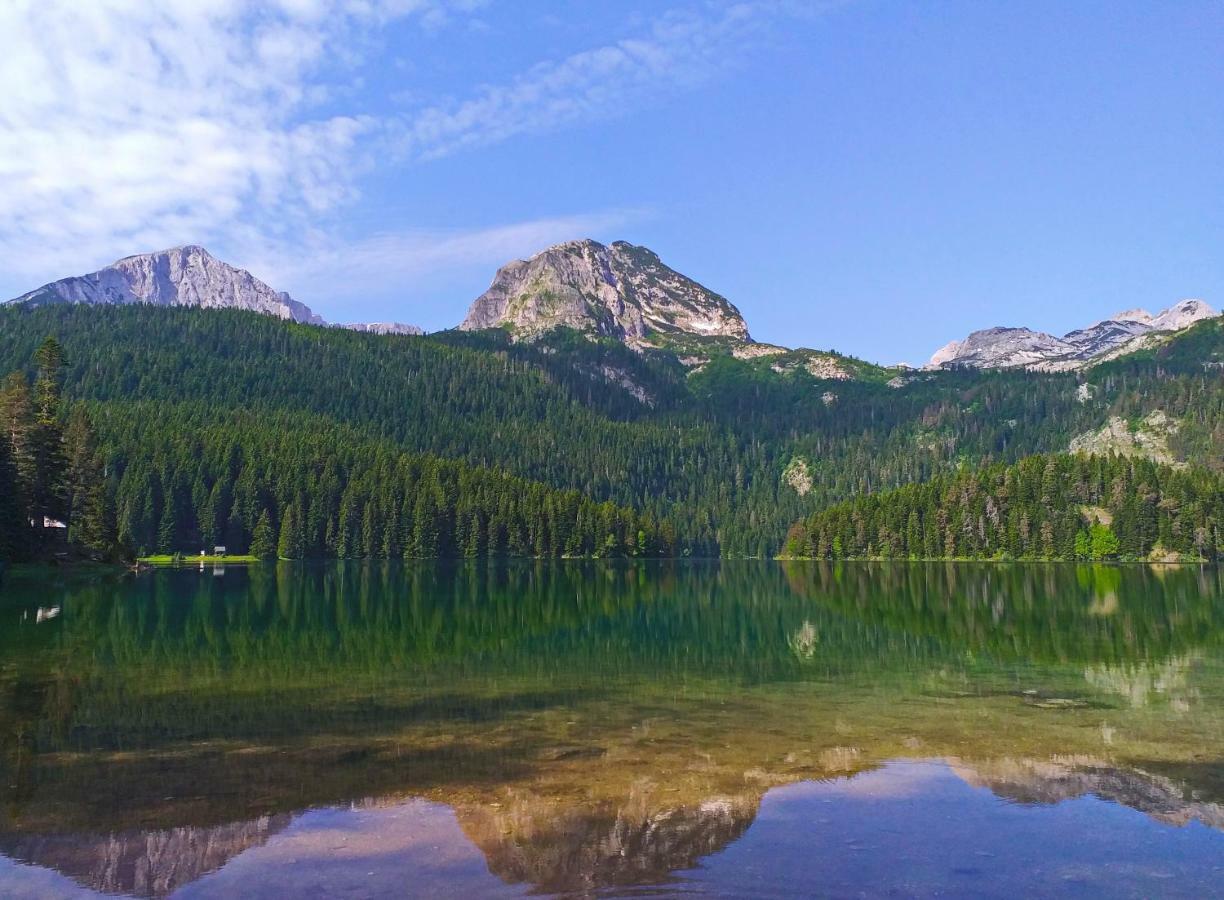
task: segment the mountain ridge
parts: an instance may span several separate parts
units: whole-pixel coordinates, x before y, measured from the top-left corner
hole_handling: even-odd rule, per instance
[[[997,326],[972,332],[966,338],[949,342],[934,353],[925,367],[929,370],[951,367],[986,369],[999,368],[1024,368],[1042,371],[1063,371],[1079,369],[1143,347],[1149,335],[1175,333],[1205,319],[1217,317],[1219,313],[1202,300],[1185,299],[1153,315],[1142,309],[1127,310],[1059,337],[1024,327]]]
[[[594,337],[613,339],[635,350],[668,349],[690,370],[701,369],[713,356],[727,355],[748,362],[759,360],[780,375],[803,369],[821,380],[853,378],[858,368],[836,353],[758,343],[752,338],[745,317],[730,300],[666,265],[653,250],[621,240],[606,245],[585,237],[560,243],[499,267],[488,289],[472,302],[457,331],[505,330],[513,340],[533,340],[562,327]],[[384,335],[421,335],[420,327],[397,322],[332,324],[284,291],[278,291],[248,272],[218,259],[200,245],[188,244],[166,250],[127,256],[92,273],[58,279],[6,302],[34,306],[58,303],[102,305],[134,304],[242,309],[292,321]],[[1128,309],[1059,337],[1029,328],[999,326],[978,330],[937,350],[924,368],[1021,368],[1051,372],[1075,370],[1152,346],[1195,323],[1220,314],[1202,300],[1186,299],[1154,314],[1140,308]]]
[[[286,292],[276,290],[246,270],[222,261],[200,245],[186,244],[159,251],[126,256],[94,272],[58,279],[5,302],[9,304],[36,306],[57,303],[99,305],[125,305],[138,303],[156,306],[177,306],[240,309],[306,324],[321,325],[332,324]],[[381,334],[419,335],[423,333],[419,327],[395,322],[336,324],[332,327]]]

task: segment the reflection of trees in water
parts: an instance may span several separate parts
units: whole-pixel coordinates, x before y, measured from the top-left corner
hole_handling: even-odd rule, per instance
[[[1200,698],[1200,693],[1189,681],[1196,656],[1187,655],[1153,663],[1100,664],[1086,667],[1084,674],[1086,681],[1099,691],[1116,694],[1125,698],[1131,707],[1138,708],[1154,703],[1168,703],[1175,711],[1186,712]]]
[[[988,653],[1001,660],[1020,659],[1036,662],[1078,661],[1104,663],[1166,658],[1224,642],[1218,623],[1224,618],[1224,572],[1215,566],[1116,566],[934,563],[901,565],[869,563],[792,563],[784,564],[791,590],[829,609],[861,619],[878,628],[937,639],[944,646]]]
[[[1130,703],[1153,692],[1198,703],[1176,742],[1161,747],[1170,765],[1214,752],[1219,722],[1210,721],[1221,674],[1214,655],[1221,610],[1218,571],[1064,566],[817,564],[526,563],[506,565],[363,565],[259,567],[215,578],[179,571],[103,583],[16,587],[0,601],[0,616],[53,599],[65,613],[24,632],[0,631],[1,800],[11,833],[130,831],[138,823],[201,828],[375,794],[425,796],[453,804],[499,875],[537,885],[629,884],[659,877],[742,833],[768,786],[859,771],[896,756],[979,753],[983,758],[1110,754],[1092,765],[1124,771],[1161,737],[1166,706]],[[1218,780],[1214,760],[1171,781],[1203,786],[1207,803]],[[1129,702],[1059,702],[1087,686]],[[1104,595],[1117,598],[1111,614],[1092,608]],[[1104,720],[1118,732],[1110,745],[1099,736]],[[140,857],[137,838],[116,859]],[[641,777],[667,787],[645,791]]]

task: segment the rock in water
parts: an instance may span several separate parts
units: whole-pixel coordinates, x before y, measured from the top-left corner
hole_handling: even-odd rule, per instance
[[[93,273],[61,279],[16,298],[9,302],[36,305],[56,303],[104,304],[115,305],[142,303],[151,305],[243,309],[300,322],[323,324],[322,318],[284,292],[278,292],[246,271],[218,260],[202,247],[189,245],[158,252],[127,257]]]
[[[726,299],[668,267],[649,249],[620,241],[607,246],[591,240],[577,240],[551,247],[528,259],[513,262],[499,269],[489,289],[474,301],[460,328],[466,330],[506,327],[518,336],[529,337],[562,326],[636,343],[651,335],[683,334],[726,337],[742,341],[750,340],[747,326],[738,309]]]

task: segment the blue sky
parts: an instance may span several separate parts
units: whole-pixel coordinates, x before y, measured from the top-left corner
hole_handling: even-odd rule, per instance
[[[308,303],[332,321],[397,319],[435,329],[455,324],[501,263],[566,238],[625,239],[655,248],[667,263],[735,301],[758,339],[849,352],[874,360],[919,362],[945,341],[991,324],[1022,324],[1059,333],[1129,307],[1161,308],[1188,296],[1224,306],[1224,8],[1219,2],[903,2],[899,0],[561,3],[487,0],[283,0],[278,3],[106,0],[90,4],[17,0],[0,10],[0,88],[0,296],[14,295],[55,277],[89,271],[126,254],[198,242]]]

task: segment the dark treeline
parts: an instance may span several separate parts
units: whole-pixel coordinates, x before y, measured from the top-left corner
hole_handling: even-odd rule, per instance
[[[936,559],[940,558],[1063,559],[1143,559],[1155,556],[1215,560],[1224,555],[1224,475],[1204,469],[1179,469],[1132,457],[1033,456],[1011,466],[997,465],[936,477],[926,482],[838,504],[793,525],[783,552],[791,557]]]
[[[1175,455],[1208,463],[1224,458],[1224,378],[1175,352],[1180,340],[1142,359],[1102,366],[1087,373],[1093,388],[1088,397],[1078,395],[1081,375],[1013,372],[914,373],[897,389],[877,380],[821,382],[803,373],[785,376],[730,358],[716,359],[694,373],[666,354],[645,354],[560,333],[538,343],[511,344],[503,334],[445,334],[421,338],[389,337],[304,326],[234,310],[65,307],[0,309],[0,371],[26,365],[43,337],[55,333],[67,348],[65,390],[99,417],[110,404],[146,403],[156,416],[173,418],[183,402],[202,420],[224,421],[236,410],[261,418],[294,415],[352,430],[348,439],[488,468],[633,510],[649,521],[672,521],[680,544],[702,554],[772,556],[778,552],[789,524],[833,503],[927,479],[963,466],[1012,462],[1035,453],[1061,452],[1076,434],[1100,428],[1111,414],[1134,418],[1161,408],[1180,426],[1168,441]],[[106,430],[104,451],[112,464],[149,454],[123,427]],[[806,461],[812,485],[801,495],[782,475],[795,458]],[[1197,355],[1217,353],[1220,335],[1192,329]],[[644,401],[620,385],[634,384]]]
[[[0,386],[0,561],[44,558],[50,555],[84,554],[101,559],[117,555],[114,524],[105,471],[91,423],[83,408],[75,408],[65,421],[61,393],[64,360],[62,348],[54,338],[46,338],[34,354],[36,374],[32,385],[23,371],[12,372]]]
[[[560,490],[489,469],[404,452],[391,442],[370,440],[353,429],[315,417],[290,414],[223,413],[189,404],[111,404],[100,406],[95,413],[100,431],[112,446],[122,446],[111,463],[119,540],[141,554],[226,545],[228,552],[286,558],[404,558],[606,556],[654,556],[690,553],[693,548],[680,545],[672,526],[607,502],[597,503],[574,491]]]

